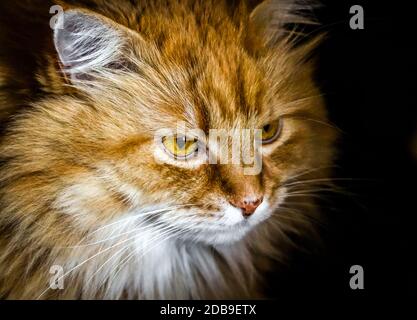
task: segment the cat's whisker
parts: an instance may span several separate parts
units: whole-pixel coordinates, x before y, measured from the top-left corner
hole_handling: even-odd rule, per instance
[[[85,247],[98,244],[105,242],[133,232],[139,232],[148,230],[157,227],[158,225],[162,225],[167,222],[174,221],[174,217],[170,217],[166,218],[164,222],[160,221],[155,222],[151,225],[143,226],[148,221],[149,215],[144,216],[143,218],[142,214],[138,219],[145,219],[141,221],[140,220],[137,227],[133,229],[113,236],[111,234],[108,238],[97,241],[92,243],[67,247],[64,248],[78,248]],[[168,215],[171,212],[173,212],[173,209],[178,209],[178,207],[174,208],[171,207],[168,211],[164,213]],[[192,206],[192,204],[188,204],[186,205],[181,205],[181,207]],[[114,230],[112,230],[113,234]]]
[[[312,208],[316,208],[316,205],[313,203],[309,202],[305,202],[301,201],[302,202],[297,202],[285,201],[284,204],[287,204],[293,207],[294,208],[296,208],[298,206],[308,207]]]
[[[308,186],[300,185],[302,186],[298,186],[288,191],[290,192],[286,193],[288,194],[310,193],[327,192],[343,193],[345,192],[345,191],[330,187],[317,187],[313,188],[313,186]],[[307,187],[309,188],[304,188]]]
[[[143,224],[147,222],[145,221],[141,221],[141,223],[138,227],[125,232],[120,233],[116,235],[111,235],[107,238],[90,243],[73,246],[64,247],[73,249],[76,248],[81,248],[95,245],[109,241],[120,237],[124,235],[129,234],[133,232],[145,231],[156,226],[155,225],[151,225],[143,226]]]
[[[110,256],[110,258],[105,261],[89,278],[86,282],[86,283],[90,283],[94,278],[96,274],[97,274],[113,259],[122,254],[127,250],[128,250],[131,245],[131,243],[128,243],[120,249]],[[134,241],[133,239],[132,242]]]
[[[338,188],[331,186],[327,187],[322,187],[316,188],[310,187],[307,189],[293,189],[288,191],[287,195],[291,195],[302,194],[306,193],[313,194],[323,192],[335,193],[344,195],[349,196],[356,196],[355,194],[342,188]],[[300,187],[298,188],[307,187],[302,185],[297,187]]]
[[[130,231],[113,236],[114,233],[119,230],[125,227],[126,226],[119,224],[121,225],[116,226],[116,228],[112,229],[110,233],[108,238],[101,240],[96,241],[92,243],[82,244],[83,241],[88,239],[92,237],[93,233],[95,234],[99,231],[97,230],[92,233],[88,234],[76,244],[77,245],[64,247],[62,248],[69,249],[80,248],[102,243],[107,241],[129,233],[134,231],[135,230],[130,230]],[[144,223],[144,221],[139,225],[139,226]],[[141,228],[137,228],[138,231]]]
[[[283,228],[282,224],[279,221],[273,220],[271,222],[274,227],[284,238],[287,242],[291,244],[295,247],[297,248],[298,246],[290,237],[283,229]]]
[[[289,198],[291,197],[293,198],[300,197],[307,198],[305,197],[309,198],[307,197],[317,198],[322,200],[325,199],[324,197],[316,194],[304,193],[300,193],[298,194],[289,194],[285,197]]]
[[[134,257],[135,257],[136,253],[137,252],[133,251],[125,257],[125,258],[114,268],[118,270],[116,272],[113,276],[113,277],[115,280],[117,276],[121,271],[126,264]],[[157,243],[152,247],[148,249],[151,249],[155,247],[158,246],[164,242],[175,236],[177,236],[181,234],[181,232],[177,232],[179,233],[173,233],[167,237],[159,241],[159,243]],[[145,254],[145,253],[141,255],[142,258]]]
[[[90,282],[99,271],[103,269],[105,265],[106,265],[114,258],[119,254],[117,253],[121,253],[127,249],[131,244],[130,242],[129,244],[119,250],[101,265],[89,279],[87,282]],[[160,234],[155,235],[157,236],[152,237],[147,241],[151,242],[155,241],[159,238],[157,237],[162,237],[162,236],[167,233],[165,232],[167,229],[168,233],[169,231],[172,227],[168,226],[157,231],[165,231]],[[141,234],[139,234],[131,240],[134,242],[136,238],[141,236]]]
[[[114,270],[117,270],[116,273],[112,274],[112,278],[117,280],[117,276],[121,271],[125,265],[126,264],[131,260],[131,258],[135,256],[136,254],[135,250],[131,250],[133,251],[131,252],[117,264],[114,268]],[[110,276],[110,272],[106,278],[106,281]],[[103,284],[100,285],[103,285],[105,281],[105,280],[103,280]]]
[[[175,206],[162,209],[154,210],[146,212],[137,213],[134,215],[119,219],[118,220],[108,224],[100,227],[92,232],[88,233],[77,245],[78,245],[88,238],[104,229],[108,228],[115,225],[119,224],[128,220],[131,220],[143,218],[153,215],[170,211],[179,208],[192,206],[195,204],[184,204],[182,205],[177,205]]]
[[[91,235],[95,234],[104,229],[110,227],[127,220],[133,220],[139,218],[143,216],[160,213],[162,213],[165,211],[171,210],[173,208],[171,207],[167,208],[161,209],[140,213],[136,214],[132,216],[129,216],[119,219],[118,220],[108,224],[100,227],[91,232],[88,232],[86,236],[81,239],[77,244],[77,245],[81,243],[87,238],[93,236]],[[38,225],[43,228],[46,232],[48,228],[36,222],[34,223]],[[185,205],[181,205],[184,206],[188,206],[186,203]],[[74,217],[78,215],[76,215],[71,216]]]
[[[282,207],[284,209],[283,212],[279,212],[281,213],[285,212],[294,213],[298,216],[280,214],[279,219],[286,219],[295,221],[299,221],[301,220],[303,221],[308,220],[308,222],[314,223],[324,228],[326,228],[322,221],[306,213],[294,208]]]
[[[103,250],[101,250],[97,253],[90,257],[84,260],[80,263],[75,266],[58,278],[57,281],[60,281],[69,274],[82,266],[89,261],[102,254],[106,252],[107,252],[113,248],[118,246],[124,243],[137,237],[137,235],[134,236],[119,242]],[[47,289],[41,293],[37,299],[39,299],[51,288],[49,288]]]
[[[286,183],[285,183],[281,186],[289,186],[306,183],[313,183],[322,182],[326,183],[326,182],[330,184],[334,182],[355,181],[372,181],[372,180],[353,178],[317,178],[319,179],[303,180],[299,180],[294,182]]]
[[[168,235],[169,236],[159,241],[160,242],[153,245],[153,246],[148,248],[148,250],[147,250],[141,254],[141,257],[145,256],[150,250],[171,238],[180,236],[182,234],[188,231],[188,230],[192,230],[193,226],[194,225],[190,225],[185,228],[179,230],[174,226],[173,225],[172,230],[177,232],[172,232],[171,234],[167,233]],[[113,278],[115,278],[122,269],[124,266],[126,264],[134,257],[136,252],[132,251],[129,255],[122,260],[122,261],[114,268],[119,270],[114,274]],[[152,243],[153,242],[157,239],[152,239]]]
[[[293,181],[289,181],[283,184],[283,186],[291,186],[291,185],[304,183],[311,182],[333,182],[333,178],[316,178],[312,179],[300,179]],[[293,178],[292,180],[294,180]]]
[[[159,244],[166,240],[167,238],[164,236],[169,235],[168,239],[169,237],[170,238],[176,234],[171,232],[176,230],[174,229],[177,229],[173,226],[167,225],[169,226],[163,226],[165,227],[159,229],[157,234],[146,241],[154,243],[154,242],[159,240],[162,239],[162,241],[159,241]],[[98,272],[104,268],[108,263],[119,255],[123,254],[124,251],[128,249],[131,244],[131,243],[130,243],[126,245],[126,246],[119,250],[103,263],[94,273],[89,279],[88,282],[90,282]],[[132,239],[132,243],[137,237],[141,236],[141,233],[136,236],[128,239]],[[155,229],[155,225],[151,226],[149,226]],[[134,252],[133,251],[130,255],[134,254]],[[181,231],[177,233],[181,234]],[[148,249],[146,252],[149,251]],[[152,248],[154,247],[153,245]]]
[[[339,168],[339,166],[335,165],[331,165],[333,166],[324,166],[312,169],[310,169],[304,170],[294,175],[290,176],[287,180],[287,182],[290,182],[296,179],[297,178],[304,176],[310,173],[316,172],[322,170],[332,169],[335,168]]]
[[[90,232],[81,240],[80,240],[78,244],[79,244],[87,238],[106,228],[113,226],[122,222],[124,222],[127,220],[132,220],[147,216],[147,215],[151,215],[155,214],[162,213],[165,211],[167,211],[178,208],[179,207],[191,206],[194,204],[186,204],[182,205],[179,205],[174,207],[170,207],[162,209],[154,210],[145,212],[137,213],[135,215],[124,217],[106,225],[100,227],[92,232]],[[45,228],[45,227],[40,224],[36,222],[35,223],[41,227],[43,227],[45,231],[46,231],[48,227]],[[72,215],[72,217],[75,217],[80,215]]]
[[[111,226],[115,224],[120,223],[127,220],[134,219],[139,218],[137,217],[142,217],[146,215],[161,213],[174,209],[175,209],[186,206],[193,205],[191,204],[186,204],[182,205],[179,205],[171,207],[165,208],[149,211],[135,213],[135,215],[134,215],[119,219],[118,220],[114,222],[103,226],[97,229],[93,232],[90,234],[93,234],[103,229]]]

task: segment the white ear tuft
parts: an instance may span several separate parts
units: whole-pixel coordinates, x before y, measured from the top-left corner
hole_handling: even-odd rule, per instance
[[[65,12],[63,18],[63,29],[54,29],[54,44],[65,72],[70,75],[71,79],[78,80],[89,78],[95,73],[97,73],[108,66],[114,64],[120,57],[120,53],[122,45],[122,38],[120,33],[109,23],[95,15],[85,13],[81,11],[73,10]]]
[[[262,37],[267,44],[272,44],[284,34],[285,30],[285,26],[290,24],[295,25],[302,24],[300,25],[312,24],[316,23],[312,17],[312,9],[317,6],[317,2],[309,0],[265,0],[256,7],[252,12],[250,17],[252,26],[255,30],[255,34]]]

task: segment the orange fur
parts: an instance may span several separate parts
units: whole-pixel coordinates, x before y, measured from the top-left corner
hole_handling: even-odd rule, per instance
[[[234,197],[251,187],[260,189],[270,198],[277,194],[284,183],[294,175],[310,172],[301,177],[312,179],[327,178],[333,155],[334,130],[326,124],[326,113],[320,91],[313,82],[314,62],[307,58],[318,42],[316,38],[294,47],[299,38],[285,32],[284,26],[272,31],[261,25],[269,18],[252,19],[251,14],[257,3],[253,1],[234,1],[233,7],[226,1],[166,1],[110,2],[96,1],[66,1],[63,8],[82,10],[118,32],[123,45],[118,57],[129,71],[110,70],[108,79],[92,72],[92,79],[73,81],[59,68],[58,57],[53,48],[52,31],[45,27],[46,21],[28,21],[40,30],[40,50],[23,56],[35,59],[24,69],[13,68],[14,59],[9,59],[14,46],[3,49],[0,58],[0,113],[3,131],[0,144],[0,297],[35,299],[49,286],[49,269],[53,264],[69,265],[80,262],[98,252],[98,246],[70,249],[66,248],[82,243],[86,236],[137,208],[164,203],[179,205],[193,203],[192,213],[208,220],[219,205],[217,199]],[[193,169],[155,162],[153,138],[157,129],[175,126],[178,121],[183,121],[191,128],[211,129],[258,128],[280,117],[284,120],[283,139],[268,148],[260,175],[253,177],[244,176],[240,167],[235,165],[203,165]],[[91,265],[96,269],[110,257],[110,251],[76,270],[67,277],[65,290],[49,290],[40,298],[106,298],[104,287],[86,288],[85,281]],[[302,212],[288,212],[277,210],[272,218],[284,230],[304,233],[311,225]],[[256,297],[261,290],[258,281],[251,283],[249,294],[236,279],[225,279],[233,290],[184,295],[191,297]],[[278,255],[285,252],[287,244],[275,228],[268,241],[250,245],[250,250],[260,253],[254,264],[260,268],[263,250],[272,245]],[[118,298],[141,298],[149,296],[122,288]],[[227,273],[230,267],[219,261],[220,269]],[[42,16],[48,19],[46,5],[42,5]],[[250,233],[242,242],[252,243]],[[5,42],[8,36],[3,33],[0,39]],[[307,196],[303,201],[315,205]],[[186,278],[186,274],[176,274],[178,278]],[[167,297],[158,292],[153,297]],[[271,31],[275,37],[268,38]]]

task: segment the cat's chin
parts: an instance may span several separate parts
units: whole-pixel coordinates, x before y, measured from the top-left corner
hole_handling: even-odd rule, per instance
[[[193,237],[193,240],[207,245],[218,246],[232,245],[244,240],[246,236],[251,233],[252,230],[262,227],[256,223],[252,223],[248,221],[243,221],[243,222],[214,231],[201,231],[198,235]]]

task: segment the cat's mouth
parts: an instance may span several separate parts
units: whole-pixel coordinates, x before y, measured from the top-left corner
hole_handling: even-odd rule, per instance
[[[211,245],[223,245],[232,244],[243,239],[253,230],[261,227],[268,219],[279,204],[272,197],[266,196],[263,201],[250,216],[245,216],[240,209],[233,206],[225,201],[220,201],[215,211],[209,212],[200,206],[184,206],[168,214],[161,213],[153,223],[159,224],[162,223],[163,228],[170,230],[174,230],[175,236],[178,240],[189,242],[203,243]]]
[[[204,242],[217,245],[231,244],[235,242],[243,240],[251,231],[262,227],[262,226],[283,203],[286,197],[287,192],[286,188],[281,188],[277,191],[276,196],[266,197],[262,203],[251,216],[244,218],[239,210],[227,208],[222,211],[223,218],[219,222],[217,230],[202,231],[202,237]]]
[[[272,213],[270,204],[267,198],[250,217],[244,217],[239,209],[229,206],[225,206],[221,211],[216,214],[219,218],[209,223],[201,224],[195,231],[192,238],[196,241],[206,243],[212,245],[218,245],[231,244],[241,240],[252,230],[256,228],[270,217]]]

